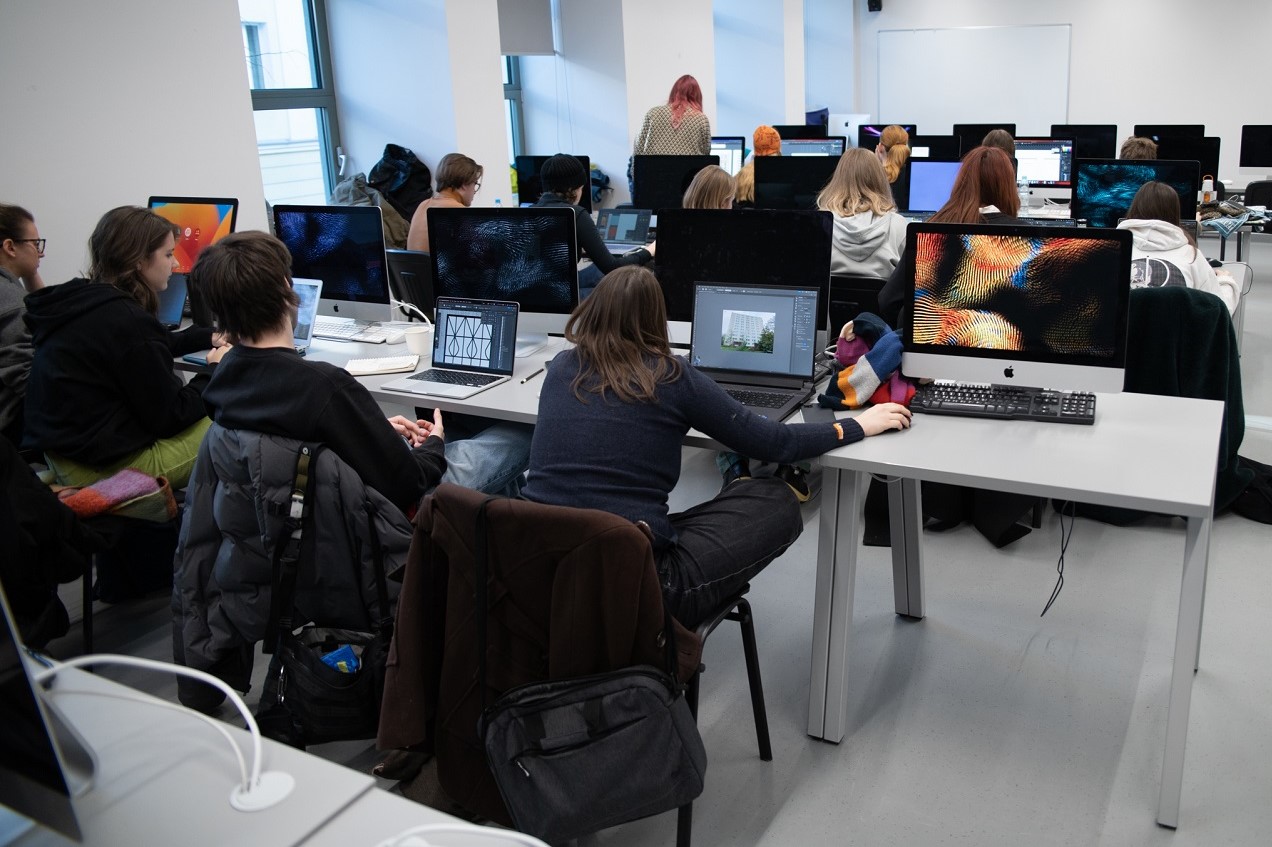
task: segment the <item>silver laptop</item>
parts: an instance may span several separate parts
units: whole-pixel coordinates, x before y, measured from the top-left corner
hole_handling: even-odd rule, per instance
[[[174,273],[169,278],[167,287],[158,294],[157,317],[160,323],[167,328],[174,330],[179,328],[182,320],[183,312],[187,297],[187,277],[183,274]]]
[[[818,320],[818,289],[774,286],[700,282],[695,285],[690,361],[751,411],[775,420],[784,420],[812,394]]]
[[[514,369],[519,305],[514,302],[465,298],[438,297],[435,303],[435,326],[431,367],[418,373],[383,384],[382,389],[454,399],[464,399],[508,380]]]
[[[323,282],[319,279],[292,278],[292,286],[300,301],[297,312],[297,318],[294,326],[293,341],[297,351],[303,355],[312,342]]]
[[[597,213],[597,227],[605,246],[610,252],[622,253],[642,247],[649,243],[649,229],[651,224],[652,210],[627,208],[602,208]]]

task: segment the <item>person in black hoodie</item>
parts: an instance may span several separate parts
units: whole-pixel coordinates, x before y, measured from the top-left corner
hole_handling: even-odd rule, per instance
[[[42,450],[62,485],[83,486],[128,467],[168,479],[174,488],[185,487],[205,429],[210,425],[200,393],[208,378],[200,375],[186,385],[173,371],[173,357],[214,346],[207,359],[214,365],[224,352],[224,339],[207,327],[171,332],[156,319],[158,293],[166,288],[174,268],[175,226],[147,209],[125,205],[105,213],[90,236],[90,276],[33,292],[27,299],[26,319],[35,348],[27,390],[23,447]]]
[[[604,275],[621,266],[646,264],[654,258],[655,242],[619,256],[612,255],[606,247],[595,224],[585,209],[577,204],[588,181],[588,176],[578,158],[564,154],[557,154],[547,159],[540,171],[543,192],[535,207],[571,207],[575,210],[577,240],[580,250],[592,261],[592,265],[579,273],[580,300],[586,298]]]

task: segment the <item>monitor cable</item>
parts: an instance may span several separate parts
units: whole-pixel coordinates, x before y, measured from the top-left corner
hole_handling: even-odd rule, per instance
[[[1044,616],[1057,599],[1064,585],[1064,573],[1065,555],[1076,521],[1076,503],[1072,501],[1067,501],[1062,504],[1060,511],[1061,525],[1061,538],[1060,551],[1057,563],[1058,578],[1049,599],[1041,612],[1040,617]],[[1066,530],[1065,523],[1066,516],[1070,519]]]
[[[419,308],[415,304],[397,299],[390,297],[390,305],[409,315],[410,312],[414,312],[427,325],[432,325],[433,321]]]

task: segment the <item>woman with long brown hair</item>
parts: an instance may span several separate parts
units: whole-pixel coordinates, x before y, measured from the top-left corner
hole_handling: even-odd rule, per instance
[[[682,438],[693,427],[739,452],[773,462],[795,462],[887,430],[909,427],[909,410],[893,402],[872,407],[855,418],[832,423],[785,425],[749,412],[717,384],[670,350],[664,301],[657,279],[647,269],[630,266],[609,273],[568,320],[565,337],[576,346],[553,358],[542,385],[525,498],[541,503],[601,509],[649,526],[665,599],[680,622],[691,628],[786,549],[803,531],[798,502],[788,485],[779,478],[740,479],[726,486],[716,497],[681,513],[669,514],[668,497],[680,474]]]
[[[876,147],[875,152],[884,169],[889,183],[897,182],[910,156],[909,137],[905,129],[898,125],[888,125],[880,135],[880,141]]]
[[[126,206],[110,210],[98,223],[89,240],[91,263],[88,277],[41,289],[27,297],[27,316],[35,349],[27,391],[24,446],[42,449],[61,484],[83,486],[130,466],[153,476],[165,476],[177,488],[185,486],[208,421],[200,394],[208,378],[199,376],[186,385],[173,371],[173,357],[217,345],[207,357],[214,365],[224,352],[223,339],[209,328],[193,328],[181,333],[170,333],[157,319],[158,292],[165,290],[174,268],[176,226],[145,208]]]

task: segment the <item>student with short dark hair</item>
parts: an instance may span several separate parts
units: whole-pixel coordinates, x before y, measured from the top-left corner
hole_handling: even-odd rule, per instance
[[[437,193],[419,205],[411,219],[406,246],[410,250],[428,252],[430,247],[427,218],[427,208],[458,208],[471,206],[480,187],[484,168],[469,157],[459,153],[451,153],[441,157],[435,177]]]
[[[980,146],[989,147],[993,147],[1001,150],[1010,158],[1015,159],[1015,146],[1014,139],[1010,133],[1003,129],[997,128],[988,132],[982,141]]]
[[[44,244],[31,213],[16,205],[0,204],[0,435],[8,439],[16,449],[22,442],[24,402],[33,353],[30,332],[24,322],[26,294],[44,287],[38,268],[44,253]]]
[[[1135,136],[1130,136],[1121,145],[1118,158],[1125,160],[1153,160],[1157,159],[1158,144],[1150,138]]]
[[[166,329],[157,319],[158,293],[165,290],[174,268],[175,225],[146,209],[125,205],[103,215],[90,237],[90,277],[40,289],[27,296],[27,320],[35,348],[27,389],[23,446],[42,450],[61,485],[83,486],[128,467],[168,479],[174,488],[184,487],[208,424],[201,394],[208,377],[199,376],[185,384],[173,371],[173,356],[213,347],[207,359],[214,365],[224,353],[223,338],[208,328],[193,327],[177,334]]]

